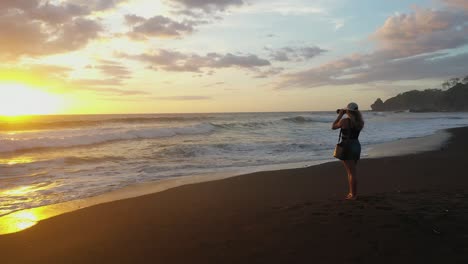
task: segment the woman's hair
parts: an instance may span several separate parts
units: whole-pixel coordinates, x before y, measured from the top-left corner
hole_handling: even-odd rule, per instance
[[[348,114],[351,115],[351,123],[353,123],[353,126],[360,130],[362,130],[364,126],[364,120],[363,120],[361,112],[358,110],[354,111],[348,111]]]

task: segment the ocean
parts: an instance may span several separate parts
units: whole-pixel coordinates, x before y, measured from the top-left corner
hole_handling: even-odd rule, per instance
[[[223,172],[235,174],[280,166],[292,167],[302,164],[317,164],[333,160],[331,155],[338,138],[338,131],[331,130],[331,124],[336,118],[336,112],[283,112],[279,113],[226,113],[180,114],[100,115],[38,116],[21,123],[12,123],[4,120],[0,122],[0,216],[20,210],[96,196],[140,183],[152,183],[165,179]],[[455,113],[363,112],[365,127],[360,136],[364,159],[370,149],[377,144],[401,139],[428,136],[442,129],[468,125],[468,113]]]

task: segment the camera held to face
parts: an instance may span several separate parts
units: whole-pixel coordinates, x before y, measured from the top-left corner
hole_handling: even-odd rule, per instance
[[[344,111],[344,109],[337,109],[336,112],[338,114],[341,112],[339,111]]]

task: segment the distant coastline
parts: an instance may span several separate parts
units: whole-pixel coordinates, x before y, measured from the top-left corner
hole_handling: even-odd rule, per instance
[[[372,111],[398,111],[421,112],[464,112],[468,111],[468,75],[463,78],[453,78],[446,81],[442,84],[442,89],[429,89],[422,91],[414,90],[399,94],[397,96],[387,99],[384,103],[379,97],[371,106]]]

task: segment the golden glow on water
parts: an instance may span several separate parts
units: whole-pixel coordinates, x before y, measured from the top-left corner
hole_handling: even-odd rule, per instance
[[[72,202],[41,207],[23,210],[16,212],[0,217],[0,235],[1,235],[19,232],[29,228],[37,224],[39,221],[62,214],[66,212],[72,211],[80,208],[80,206],[76,205],[77,202],[72,201]]]
[[[33,159],[35,158],[25,156],[23,157],[17,157],[9,159],[0,159],[0,164],[14,165],[18,164],[22,164],[31,163],[37,160]]]
[[[97,196],[56,204],[29,209],[16,212],[0,217],[0,235],[22,231],[35,225],[40,221],[49,218],[69,212],[95,205],[117,200],[126,199],[143,195],[159,192],[182,185],[221,179],[231,177],[235,175],[231,173],[218,173],[216,174],[210,174],[194,176],[183,179],[168,179],[159,181],[152,184],[139,184]]]
[[[37,216],[32,212],[28,211],[23,211],[25,212],[19,212],[19,213],[15,215],[16,220],[14,225],[10,226],[10,228],[17,230],[23,230],[32,226],[36,224],[38,220]]]
[[[17,188],[11,189],[1,192],[1,195],[13,196],[17,196],[24,195],[37,190],[38,189],[33,186],[22,186]]]
[[[41,219],[41,212],[37,210],[31,209],[32,210],[27,210],[16,212],[0,218],[0,234],[6,234],[18,232],[24,230],[33,226]]]

